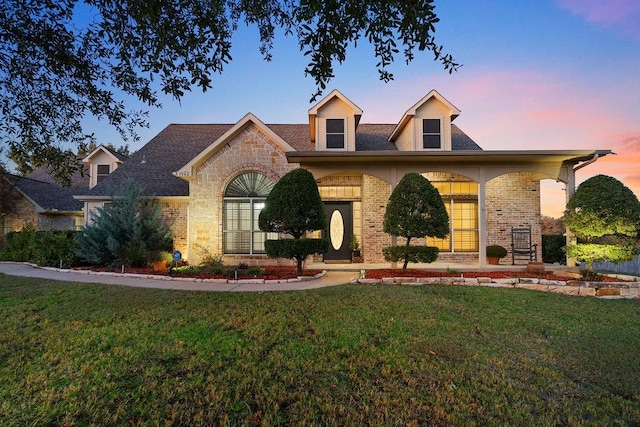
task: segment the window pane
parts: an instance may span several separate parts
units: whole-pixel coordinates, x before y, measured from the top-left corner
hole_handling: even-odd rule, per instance
[[[479,250],[478,245],[478,231],[454,231],[454,250],[457,252],[476,252]]]
[[[423,148],[427,149],[428,148],[439,148],[441,147],[440,142],[440,135],[432,135],[424,134],[423,137]]]
[[[448,237],[444,239],[428,238],[426,240],[426,245],[436,247],[440,250],[444,252],[450,252],[451,250],[451,242],[449,237]]]
[[[327,134],[327,148],[344,148],[344,134]]]
[[[250,232],[227,232],[223,234],[224,240],[224,252],[232,254],[250,254]]]
[[[97,173],[100,174],[107,174],[107,176],[110,172],[110,165],[97,165]]]
[[[225,192],[225,197],[266,197],[270,192],[274,185],[274,182],[266,176],[257,172],[249,172],[236,176],[228,185]]]
[[[438,119],[423,119],[423,133],[428,134],[440,134],[440,120]]]
[[[448,182],[431,182],[432,185],[437,189],[441,196],[448,195],[451,193],[451,189],[450,191],[451,184]]]
[[[326,129],[327,134],[338,133],[344,133],[344,120],[342,119],[327,119],[326,122]]]

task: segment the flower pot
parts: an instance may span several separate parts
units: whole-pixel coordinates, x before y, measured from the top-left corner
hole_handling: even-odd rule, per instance
[[[157,261],[152,263],[151,266],[152,266],[152,270],[158,272],[163,272],[167,270],[167,261],[165,260],[160,260],[162,261]]]
[[[498,257],[487,257],[487,263],[491,265],[499,265],[500,261],[500,258]]]

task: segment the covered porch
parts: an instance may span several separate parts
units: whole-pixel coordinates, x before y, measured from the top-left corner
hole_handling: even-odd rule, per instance
[[[521,214],[517,212],[522,200],[528,200],[528,204],[535,202],[538,212],[527,218],[537,230],[537,239],[541,244],[539,217],[540,194],[537,189],[522,188],[521,194],[509,202],[511,208],[503,209],[504,201],[496,203],[497,198],[488,194],[489,182],[497,178],[507,177],[511,174],[525,174],[538,184],[540,179],[553,179],[566,184],[567,200],[575,190],[575,171],[610,153],[610,150],[577,150],[567,151],[553,150],[549,151],[489,151],[417,152],[383,151],[339,153],[325,152],[287,152],[288,162],[296,163],[312,172],[318,180],[331,175],[347,174],[357,172],[381,180],[392,191],[405,174],[412,172],[423,173],[440,172],[460,175],[477,183],[477,251],[472,258],[451,257],[451,252],[441,252],[441,264],[435,263],[424,267],[445,269],[488,268],[486,257],[486,245],[498,243],[508,248],[511,242],[505,240],[508,230],[519,225]],[[367,251],[377,253],[382,248],[370,247],[365,234],[362,243],[365,262],[374,262],[374,266],[381,263],[379,257],[367,259]],[[388,197],[378,194],[377,198],[384,204]],[[381,229],[382,225],[376,222],[367,225]],[[504,268],[526,268],[526,264],[521,267],[509,265]],[[328,269],[337,267],[323,263]],[[363,218],[367,214],[363,203]],[[390,244],[397,244],[394,236]],[[389,268],[388,263],[383,263],[385,268]],[[509,213],[513,218],[507,219]]]

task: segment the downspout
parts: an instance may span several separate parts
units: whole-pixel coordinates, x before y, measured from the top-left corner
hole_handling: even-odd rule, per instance
[[[588,160],[583,163],[578,165],[573,168],[574,173],[578,170],[586,166],[595,162],[599,157],[600,156],[599,153],[595,153],[592,158]]]

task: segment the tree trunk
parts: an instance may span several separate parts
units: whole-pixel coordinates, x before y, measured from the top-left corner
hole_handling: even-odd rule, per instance
[[[404,258],[403,271],[406,271],[408,263],[408,252],[405,251]],[[407,237],[406,245],[404,246],[409,247],[411,237]]]
[[[303,269],[303,264],[304,258],[298,257],[295,258],[297,263],[296,267],[296,271],[299,276],[302,275]]]

